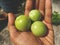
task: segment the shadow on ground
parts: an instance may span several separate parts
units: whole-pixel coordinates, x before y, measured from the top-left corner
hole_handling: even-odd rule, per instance
[[[7,19],[5,20],[0,20],[0,32],[7,26],[8,20]]]

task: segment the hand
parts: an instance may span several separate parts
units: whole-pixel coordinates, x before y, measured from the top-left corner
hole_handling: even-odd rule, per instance
[[[15,28],[14,23],[15,22],[15,17],[14,14],[11,13],[8,13],[8,29],[9,29],[10,37],[11,37],[11,39],[14,44],[14,45],[53,45],[54,42],[53,42],[53,28],[52,28],[52,23],[51,23],[51,14],[52,14],[52,11],[51,11],[51,2],[50,2],[51,0],[47,0],[45,1],[45,8],[44,8],[45,9],[45,13],[44,10],[41,10],[41,8],[39,10],[41,10],[41,13],[44,13],[43,17],[44,16],[44,19],[43,22],[47,27],[48,28],[48,34],[45,36],[44,37],[39,37],[38,38],[34,36],[31,32],[18,32],[17,29]],[[28,12],[29,13],[29,11]],[[28,1],[28,0],[27,0]],[[48,2],[49,2],[49,3]],[[48,4],[47,3],[48,3]],[[47,6],[46,6],[47,5]]]

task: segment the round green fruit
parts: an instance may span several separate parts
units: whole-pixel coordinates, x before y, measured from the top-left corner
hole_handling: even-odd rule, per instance
[[[31,22],[30,18],[24,15],[21,15],[17,17],[15,21],[15,25],[18,30],[21,31],[26,31],[30,28],[31,24]]]
[[[47,32],[47,29],[44,23],[40,21],[37,21],[33,23],[31,27],[31,30],[34,35],[38,37],[40,36],[44,36]]]
[[[39,21],[41,19],[41,15],[39,11],[37,10],[32,10],[31,12],[30,10],[29,17],[30,17],[32,21]]]

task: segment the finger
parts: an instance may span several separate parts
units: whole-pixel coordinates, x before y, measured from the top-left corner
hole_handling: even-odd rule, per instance
[[[50,30],[47,36],[43,37],[40,37],[40,39],[45,43],[43,44],[49,45],[54,45],[54,37],[53,33],[55,33],[51,30]],[[48,43],[49,44],[47,44],[47,43]]]
[[[15,19],[15,17],[13,13],[8,13],[8,24],[9,26],[14,25]]]
[[[14,36],[12,35],[16,36],[14,35],[18,33],[17,32],[16,29],[14,25],[15,19],[15,17],[13,13],[8,13],[8,27],[10,34],[10,36]]]
[[[45,3],[45,22],[49,23],[49,24],[53,23],[51,22],[52,16],[52,0],[46,0]]]
[[[55,33],[51,30],[50,29],[49,33],[45,38],[53,45],[54,43],[54,37],[53,33]]]
[[[44,17],[45,11],[45,0],[39,0],[39,10]]]
[[[43,23],[47,26],[48,30],[53,30],[52,24],[47,22],[44,20],[43,19]]]
[[[53,41],[53,39],[51,39],[48,37],[44,38],[49,41],[52,45],[54,44]]]
[[[37,9],[38,11],[39,7],[39,0],[36,0],[35,9]]]
[[[33,7],[33,0],[26,0],[25,12],[25,16],[26,14],[28,17],[29,13]]]
[[[42,37],[41,39],[40,37],[41,41],[45,44],[43,45],[52,45],[49,41]]]

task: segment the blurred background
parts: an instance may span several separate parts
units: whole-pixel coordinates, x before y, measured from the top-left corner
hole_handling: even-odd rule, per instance
[[[2,19],[0,20],[0,45],[13,45],[12,42],[10,41],[9,33],[7,27],[8,20],[6,16],[5,17],[4,16],[1,16],[1,15],[6,14],[7,15],[7,13],[4,12],[9,12],[9,11],[13,11],[15,14],[23,14],[24,11],[24,7],[25,7],[25,0],[22,1],[22,0],[20,0],[18,8],[15,8],[18,9],[18,10],[13,9],[13,7],[11,7],[13,10],[8,10],[8,9],[3,10],[2,8],[6,7],[6,6],[1,6],[4,5],[5,3],[3,4],[1,3],[1,0],[0,1],[1,5],[0,5],[1,7],[0,7],[0,18]],[[60,45],[60,25],[53,25],[53,29],[54,29],[55,45]],[[60,13],[60,0],[54,0],[52,1],[53,3],[52,3],[52,11],[56,11]],[[16,12],[16,11],[18,11]],[[10,0],[11,1],[11,0]],[[8,8],[8,7],[7,7]],[[15,11],[14,10],[15,10]]]

